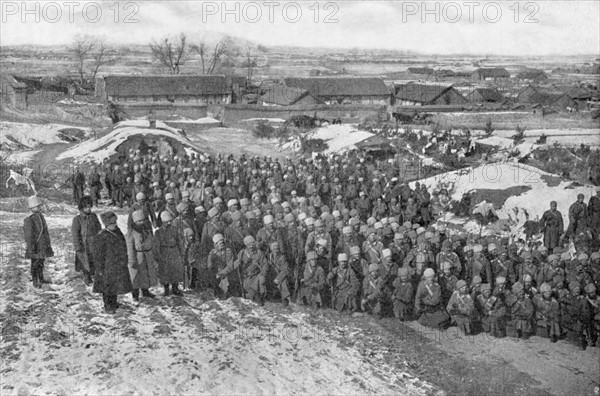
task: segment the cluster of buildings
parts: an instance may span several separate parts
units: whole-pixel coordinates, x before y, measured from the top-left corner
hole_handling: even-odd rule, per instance
[[[435,70],[425,67],[410,67],[407,72],[414,80],[389,80],[378,77],[361,77],[344,74],[332,76],[328,75],[283,78],[278,81],[256,85],[250,84],[246,78],[241,76],[205,75],[111,75],[96,78],[95,96],[105,101],[116,103],[138,104],[219,105],[242,103],[274,107],[328,105],[355,105],[410,106],[466,106],[473,103],[524,104],[555,107],[559,110],[585,109],[599,101],[597,88],[570,86],[558,88],[548,85],[548,75],[542,70],[528,69],[519,73],[513,78],[504,67],[479,68],[462,76],[450,70]],[[10,75],[2,75],[2,101],[18,107],[27,107],[27,85]],[[453,81],[441,82],[418,78],[430,75],[453,77]],[[502,84],[510,81],[518,84]]]

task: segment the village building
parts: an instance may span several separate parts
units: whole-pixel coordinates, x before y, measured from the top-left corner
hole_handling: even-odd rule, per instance
[[[523,81],[527,82],[540,83],[546,83],[549,79],[548,75],[544,71],[535,69],[528,69],[517,74],[516,78]]]
[[[529,85],[517,94],[517,101],[520,103],[538,104],[544,106],[550,106],[561,109],[577,109],[577,103],[567,93],[545,89],[531,85]]]
[[[422,76],[424,77],[428,77],[434,74],[434,70],[432,68],[422,67],[409,67],[407,70],[408,73],[414,75]]]
[[[289,87],[285,85],[275,85],[271,89],[261,96],[258,102],[265,106],[289,106],[293,105],[302,106],[308,106],[322,103],[322,102],[313,97],[307,90],[299,88]]]
[[[316,99],[328,105],[335,104],[367,104],[386,105],[390,103],[391,97],[391,93],[385,84],[382,79],[373,77],[290,77],[284,79],[285,85],[289,87],[298,88],[306,90]]]
[[[436,77],[455,77],[456,75],[456,74],[453,70],[447,69],[439,69],[441,70],[436,70],[434,73]]]
[[[498,68],[481,68],[477,69],[471,73],[471,79],[475,81],[495,81],[505,79],[510,79],[510,73],[504,68],[496,67]]]
[[[2,104],[11,106],[18,109],[22,109],[27,107],[27,84],[17,81],[12,75],[4,74],[0,74],[0,84],[1,102]]]
[[[458,92],[452,85],[441,84],[406,83],[408,84],[397,84],[395,87],[395,104],[402,106],[444,105],[458,105],[468,103],[467,99]]]
[[[240,84],[246,81],[244,77],[229,77],[218,75],[203,75],[189,76],[185,75],[171,76],[144,76],[110,75],[96,79],[96,96],[101,97],[108,101],[118,103],[168,103],[205,105],[233,103],[236,98],[236,92],[240,93]]]
[[[505,100],[504,96],[496,89],[490,88],[474,88],[467,96],[468,102],[481,103],[496,103],[501,102]]]

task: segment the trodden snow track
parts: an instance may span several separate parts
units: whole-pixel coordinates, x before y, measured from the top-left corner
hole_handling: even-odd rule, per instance
[[[51,237],[58,255],[46,262],[46,277],[53,281],[39,291],[30,285],[29,264],[22,256],[21,229],[22,215],[4,212],[2,216],[2,269],[0,273],[3,328],[1,350],[3,365],[1,375],[1,394],[283,394],[435,394],[440,389],[386,364],[373,364],[356,349],[343,342],[348,333],[334,327],[320,326],[317,313],[298,309],[283,310],[278,304],[268,304],[263,308],[245,300],[235,299],[220,301],[198,294],[186,294],[184,298],[159,296],[154,300],[146,298],[136,308],[130,295],[120,297],[121,307],[114,316],[103,313],[101,298],[84,285],[69,259],[70,232],[68,227],[70,216],[47,216],[51,229]]]

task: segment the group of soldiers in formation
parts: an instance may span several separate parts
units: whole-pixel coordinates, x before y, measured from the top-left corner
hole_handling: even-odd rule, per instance
[[[512,336],[526,338],[535,333],[548,337],[553,342],[570,335],[583,347],[595,346],[600,328],[600,299],[596,290],[600,280],[600,259],[599,244],[600,191],[586,205],[581,194],[569,210],[569,226],[565,233],[562,216],[554,201],[542,218],[543,243],[455,232],[434,220],[451,201],[445,185],[431,191],[417,182],[414,188],[392,176],[393,169],[377,169],[374,162],[357,154],[294,161],[285,159],[185,155],[162,159],[156,154],[130,150],[128,157],[106,169],[104,180],[112,205],[129,205],[126,231],[120,231],[115,212],[92,213],[103,187],[99,170],[95,169],[88,178],[89,195],[78,197],[80,214],[73,218],[72,233],[76,256],[75,265],[94,292],[102,293],[106,312],[114,313],[118,306],[117,295],[131,293],[137,304],[143,298],[157,298],[150,289],[162,284],[164,296],[181,296],[183,291],[212,291],[217,298],[242,297],[262,304],[268,300],[330,308],[349,313],[362,311],[377,317],[393,315],[400,320],[417,319],[422,325],[440,329],[455,324],[467,335],[485,331],[496,337]],[[46,222],[40,211],[42,204],[36,195],[28,200],[33,214],[25,219],[26,257],[31,259],[32,284],[39,288],[43,282],[44,259],[53,255]]]

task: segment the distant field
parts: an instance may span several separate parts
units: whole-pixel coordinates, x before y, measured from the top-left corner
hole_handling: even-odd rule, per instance
[[[595,120],[591,119],[590,113],[556,114],[551,114],[544,117],[538,114],[534,114],[531,112],[484,112],[462,113],[436,113],[432,118],[433,123],[438,123],[442,129],[458,129],[464,127],[473,130],[482,130],[488,119],[492,121],[492,125],[495,130],[515,130],[517,125],[531,129],[556,129],[575,128],[596,129],[600,129],[600,120]]]

